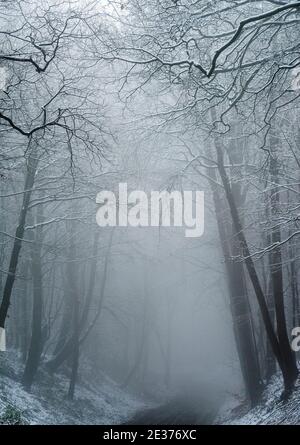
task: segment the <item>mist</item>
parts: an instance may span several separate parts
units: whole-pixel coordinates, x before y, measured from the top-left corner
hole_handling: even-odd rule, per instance
[[[299,2],[264,1],[256,2],[167,0],[161,1],[45,1],[9,0],[0,3],[0,211],[0,423],[35,424],[163,425],[189,425],[241,423],[299,423],[298,417],[287,420],[284,408],[277,411],[277,401],[288,401],[298,408],[298,345],[296,328],[300,326],[299,276],[298,272],[299,198]],[[267,416],[267,403],[275,413]]]

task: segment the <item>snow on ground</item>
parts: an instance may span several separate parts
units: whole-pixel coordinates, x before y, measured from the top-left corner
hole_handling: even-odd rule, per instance
[[[26,392],[20,383],[22,367],[21,362],[15,351],[9,351],[0,355],[0,424],[3,423],[3,416],[9,409],[16,410],[21,413],[22,421],[29,424],[96,424],[110,425],[124,423],[136,412],[147,408],[143,403],[119,388],[115,382],[101,374],[93,380],[93,384],[79,380],[74,400],[68,400],[66,396],[68,388],[68,377],[62,373],[52,376],[43,369],[39,372],[37,384],[33,385],[31,393]],[[288,401],[281,401],[282,385],[280,377],[275,376],[266,389],[261,404],[249,411],[245,405],[239,406],[227,402],[225,407],[214,423],[221,424],[246,425],[265,424],[300,424],[300,380]]]
[[[262,402],[256,407],[250,410],[245,413],[245,408],[240,409],[236,408],[219,417],[217,423],[220,424],[243,425],[268,425],[283,425],[285,424],[300,425],[300,381],[296,386],[294,391],[290,398],[286,401],[281,401],[282,387],[282,381],[279,376],[274,376],[264,393]]]
[[[119,388],[115,382],[101,374],[99,383],[88,384],[79,380],[76,390],[74,401],[67,400],[68,378],[62,374],[51,376],[44,370],[40,371],[38,377],[38,384],[33,385],[31,393],[26,392],[19,382],[22,368],[14,350],[0,354],[0,419],[8,408],[16,409],[22,413],[22,418],[26,423],[33,424],[97,424],[110,425],[123,423],[138,409],[142,407],[142,403]]]

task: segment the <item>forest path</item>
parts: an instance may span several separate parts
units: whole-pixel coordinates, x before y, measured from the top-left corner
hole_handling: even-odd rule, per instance
[[[175,398],[166,403],[153,408],[149,408],[138,411],[126,422],[126,425],[204,425],[213,424],[217,413],[208,408],[208,405],[199,404],[187,399]]]

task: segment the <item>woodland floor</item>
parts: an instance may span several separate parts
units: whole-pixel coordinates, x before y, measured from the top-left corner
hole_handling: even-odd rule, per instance
[[[127,424],[183,424],[202,423],[192,410],[188,410],[182,405],[183,414],[182,418],[186,420],[181,423],[180,404],[172,400],[168,403],[149,409],[143,403],[119,388],[112,380],[103,375],[98,375],[93,384],[88,384],[79,379],[74,400],[68,400],[66,396],[68,388],[68,377],[62,373],[52,376],[42,368],[30,393],[26,392],[20,383],[22,367],[20,359],[13,350],[0,355],[0,424],[37,424],[41,425],[52,424],[96,424],[100,425]],[[264,393],[263,400],[256,408],[249,410],[244,406],[223,407],[218,417],[214,420],[215,424],[252,425],[259,424],[300,424],[300,380],[288,401],[284,402],[280,400],[282,388],[279,376],[274,376]],[[206,418],[203,423],[210,423],[210,419]]]
[[[229,410],[223,415],[218,418],[216,423],[222,424],[241,425],[300,425],[300,380],[297,384],[293,393],[287,401],[281,401],[282,387],[282,383],[279,376],[274,376],[264,393],[262,401],[257,407],[247,411],[243,408],[236,407],[235,409]]]
[[[51,424],[105,424],[110,425],[123,423],[137,410],[142,406],[140,402],[120,389],[113,381],[103,375],[99,375],[94,384],[87,384],[79,380],[74,400],[68,400],[66,396],[68,389],[68,377],[62,373],[51,377],[43,368],[39,373],[36,384],[32,388],[31,393],[26,392],[20,383],[22,366],[19,359],[13,350],[0,355],[0,423]]]

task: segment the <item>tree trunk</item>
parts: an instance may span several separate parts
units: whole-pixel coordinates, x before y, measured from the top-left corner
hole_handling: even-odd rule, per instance
[[[298,372],[295,356],[291,348],[287,330],[284,302],[283,279],[282,267],[281,238],[281,233],[279,224],[276,224],[274,220],[277,217],[280,206],[280,198],[278,184],[279,180],[278,175],[278,161],[275,153],[273,152],[270,157],[270,171],[271,181],[274,185],[271,192],[271,221],[272,225],[271,234],[271,245],[278,245],[270,251],[269,256],[271,274],[275,309],[277,330],[277,334],[283,358],[286,363],[289,375],[292,381],[296,380]],[[271,141],[272,148],[276,147],[275,142],[272,137],[273,144]]]
[[[297,279],[297,271],[296,260],[294,259],[294,255],[291,251],[291,260],[290,264],[291,274],[290,283],[291,281],[292,300],[293,322],[293,327],[298,326],[300,326],[300,319],[299,298],[299,291]]]
[[[35,175],[38,163],[37,150],[33,149],[30,154],[28,161],[24,189],[23,201],[19,217],[18,225],[15,234],[15,236],[9,264],[9,272],[6,278],[0,310],[0,327],[4,329],[7,315],[10,304],[12,291],[15,279],[15,276],[17,268],[22,241],[24,233],[26,218],[30,199],[35,178]]]
[[[42,328],[43,300],[42,277],[41,252],[42,232],[42,227],[38,226],[36,230],[35,242],[32,249],[32,267],[33,289],[32,329],[32,332],[28,355],[22,380],[23,386],[28,390],[30,390],[36,374],[39,365],[43,347]],[[38,207],[37,223],[42,222],[42,206]]]
[[[218,168],[229,206],[231,215],[240,244],[241,248],[244,253],[246,267],[255,292],[256,297],[259,305],[268,338],[271,344],[273,352],[279,364],[283,377],[285,389],[288,391],[294,386],[296,376],[294,371],[286,360],[286,356],[282,354],[278,339],[275,333],[270,316],[267,305],[254,264],[246,239],[244,233],[243,227],[241,223],[238,211],[235,204],[228,177],[224,165],[222,149],[216,141],[215,146],[217,154]]]
[[[28,275],[28,261],[26,261],[23,267],[22,275],[25,277],[25,285],[23,293],[21,300],[21,313],[22,321],[21,326],[22,324],[21,330],[22,334],[21,341],[21,348],[22,360],[25,364],[27,358],[29,339],[29,318],[28,297],[28,293],[29,295],[28,288],[30,287],[28,281],[29,280]]]
[[[101,284],[99,299],[98,308],[92,323],[88,326],[86,331],[79,340],[79,344],[82,344],[89,334],[92,328],[99,317],[101,313],[104,299],[104,295],[107,276],[108,270],[108,266],[113,236],[113,231],[112,229],[109,243],[108,250],[105,259],[104,269],[102,277]],[[74,337],[72,335],[58,354],[47,363],[48,370],[53,373],[61,366],[63,362],[69,358],[71,353],[73,349]],[[85,318],[86,321],[85,315],[80,318],[80,322],[79,329],[80,333],[82,332],[84,327],[81,323],[82,323]],[[88,312],[87,310],[86,315],[87,318]],[[86,306],[83,311],[84,314]],[[96,267],[94,271],[96,273]]]
[[[63,315],[61,321],[58,338],[54,351],[55,356],[59,354],[64,348],[69,340],[70,334],[73,330],[71,316],[70,318],[70,313],[72,313],[73,307],[73,299],[67,277],[67,273],[64,273],[63,279],[64,291],[63,311]]]
[[[79,302],[77,297],[75,302],[74,300],[73,327],[74,332],[73,335],[73,345],[71,361],[72,368],[71,371],[71,375],[68,393],[68,398],[73,400],[75,392],[75,387],[77,379],[79,364]]]
[[[224,203],[215,184],[216,176],[214,169],[210,167],[208,174],[212,181],[213,198],[220,241],[224,258],[229,289],[230,307],[233,323],[234,334],[239,360],[246,392],[252,406],[254,406],[259,402],[262,392],[263,387],[261,379],[258,358],[256,354],[255,341],[251,319],[250,309],[246,290],[243,264],[239,261],[231,259],[241,254],[239,244],[236,239],[237,237],[236,231],[233,226],[230,234],[223,215],[227,213]],[[228,239],[234,239],[230,246]]]

